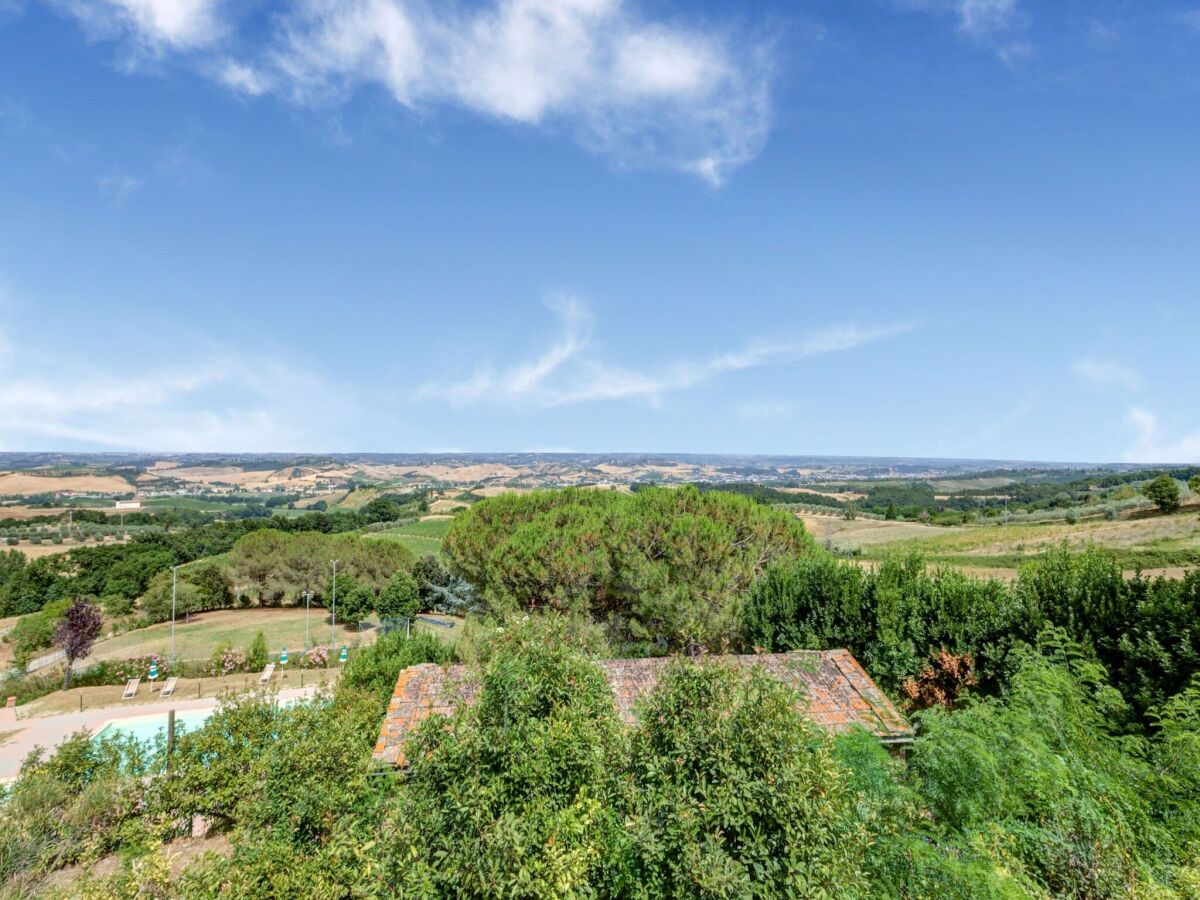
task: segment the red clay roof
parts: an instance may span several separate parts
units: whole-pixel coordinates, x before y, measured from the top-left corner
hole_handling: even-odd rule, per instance
[[[709,661],[718,661],[737,666],[761,666],[773,677],[798,689],[803,699],[798,708],[820,726],[837,733],[858,724],[888,743],[910,743],[913,729],[847,650],[799,651],[781,654],[709,657]],[[473,703],[480,685],[469,679],[466,667],[424,664],[407,668],[399,675],[374,753],[375,761],[392,766],[405,766],[403,751],[407,734],[432,713],[450,715],[458,703]],[[613,659],[599,662],[614,693],[618,714],[627,725],[634,722],[637,702],[652,691],[669,658]]]

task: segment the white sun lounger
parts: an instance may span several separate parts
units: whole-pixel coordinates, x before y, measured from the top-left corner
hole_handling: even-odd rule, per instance
[[[139,678],[128,679],[122,698],[124,700],[131,699],[136,696],[141,679]]]
[[[274,662],[266,665],[258,680],[258,684],[266,684],[271,680],[275,667]]]
[[[178,676],[171,676],[164,685],[160,695],[162,697],[172,696],[175,691]]]

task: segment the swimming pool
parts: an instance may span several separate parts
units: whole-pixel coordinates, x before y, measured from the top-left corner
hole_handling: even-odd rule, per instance
[[[93,734],[93,741],[120,735],[133,737],[140,741],[151,741],[160,731],[165,735],[168,717],[167,710],[151,714],[111,720]],[[177,711],[175,717],[177,732],[182,728],[191,731],[199,729],[215,710],[210,708],[199,710]]]

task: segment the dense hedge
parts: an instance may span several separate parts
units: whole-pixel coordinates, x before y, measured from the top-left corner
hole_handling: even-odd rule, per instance
[[[997,692],[1012,671],[1014,650],[1033,645],[1044,628],[1056,627],[1087,649],[1128,703],[1132,724],[1144,728],[1148,711],[1184,689],[1200,669],[1200,569],[1179,579],[1126,577],[1110,554],[1096,547],[1074,555],[1065,546],[1023,566],[1015,584],[969,577],[953,569],[929,570],[918,556],[888,558],[872,571],[821,555],[779,561],[755,584],[743,612],[743,636],[748,645],[779,651],[801,648],[847,647],[882,685],[896,692],[906,680],[919,676],[932,655],[942,650],[972,656],[983,692]]]

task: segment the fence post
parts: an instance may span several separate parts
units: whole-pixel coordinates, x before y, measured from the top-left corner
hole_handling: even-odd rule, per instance
[[[175,739],[175,711],[172,707],[168,712],[167,741],[167,763],[169,768],[171,757],[174,749]]]

